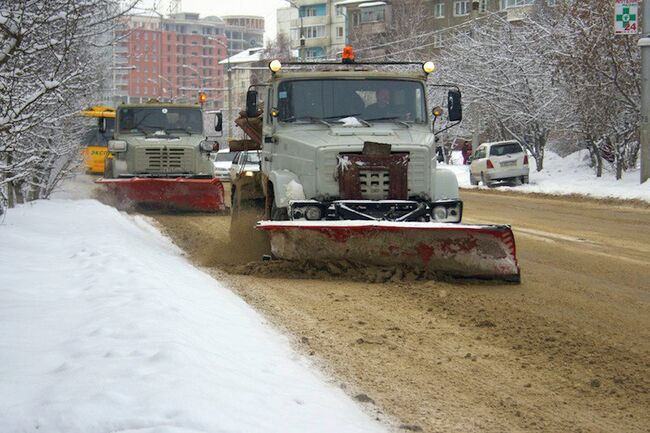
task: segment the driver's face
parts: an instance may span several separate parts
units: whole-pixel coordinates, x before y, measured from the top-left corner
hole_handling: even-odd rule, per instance
[[[381,105],[388,105],[390,102],[390,94],[388,90],[384,89],[381,89],[376,92],[377,103]]]

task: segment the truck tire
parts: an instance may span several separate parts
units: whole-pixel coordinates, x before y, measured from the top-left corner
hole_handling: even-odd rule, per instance
[[[469,176],[470,184],[474,186],[477,186],[479,182],[474,177],[470,172]]]
[[[524,184],[528,184],[529,182],[529,176],[527,175],[521,177],[521,183]]]
[[[271,220],[276,221],[285,221],[289,220],[288,212],[288,208],[284,207],[280,208],[278,208],[274,202],[272,206],[271,213]]]

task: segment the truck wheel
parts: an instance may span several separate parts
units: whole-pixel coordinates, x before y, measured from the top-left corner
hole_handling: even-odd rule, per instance
[[[272,206],[271,213],[271,220],[276,221],[284,221],[289,220],[288,211],[287,207],[278,208],[274,202]]]
[[[529,176],[527,175],[521,177],[521,183],[524,184],[528,184],[529,182]]]
[[[470,184],[474,186],[478,185],[479,182],[475,179],[473,175],[470,172],[469,176]]]

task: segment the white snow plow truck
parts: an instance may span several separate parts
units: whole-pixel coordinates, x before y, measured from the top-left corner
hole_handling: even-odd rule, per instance
[[[453,126],[461,121],[461,91],[455,86],[427,82],[434,69],[433,63],[354,63],[347,49],[342,62],[296,63],[281,64],[277,59],[270,63],[271,77],[267,83],[252,85],[247,94],[246,109],[235,122],[251,139],[231,143],[231,149],[244,151],[257,150],[260,154],[260,171],[241,171],[233,180],[232,200],[233,224],[243,220],[243,209],[254,208],[258,215],[257,229],[268,232],[273,257],[296,261],[340,261],[381,266],[405,265],[454,276],[498,279],[519,282],[520,274],[512,230],[508,225],[460,225],[463,209],[455,175],[450,171],[437,168],[434,133],[436,120],[443,112],[439,107],[428,109],[426,87],[436,87],[446,91],[448,125]]]

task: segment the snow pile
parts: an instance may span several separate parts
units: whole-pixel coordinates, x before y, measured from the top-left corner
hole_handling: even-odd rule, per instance
[[[638,199],[650,202],[650,181],[639,185],[640,175],[638,170],[632,170],[625,173],[620,181],[616,180],[613,172],[605,170],[601,178],[596,177],[593,169],[589,166],[588,151],[578,151],[564,158],[550,151],[546,151],[544,162],[544,169],[540,172],[536,172],[534,160],[529,157],[530,163],[530,185],[497,184],[496,189],[540,193],[565,195],[570,194],[580,194],[600,198]],[[456,175],[461,188],[477,188],[469,184],[469,165],[462,165],[462,156],[460,152],[452,152],[451,165],[439,164],[440,167],[452,170]]]
[[[354,117],[347,117],[337,120],[342,123],[343,123],[342,127],[360,127],[364,126],[358,118]]]
[[[0,432],[7,433],[30,431],[55,432],[147,432],[151,433],[244,432],[372,432],[384,430],[338,389],[310,370],[308,361],[292,352],[286,339],[273,330],[239,298],[201,271],[196,270],[181,256],[181,252],[140,216],[131,217],[91,200],[38,202],[12,210],[0,228]]]

